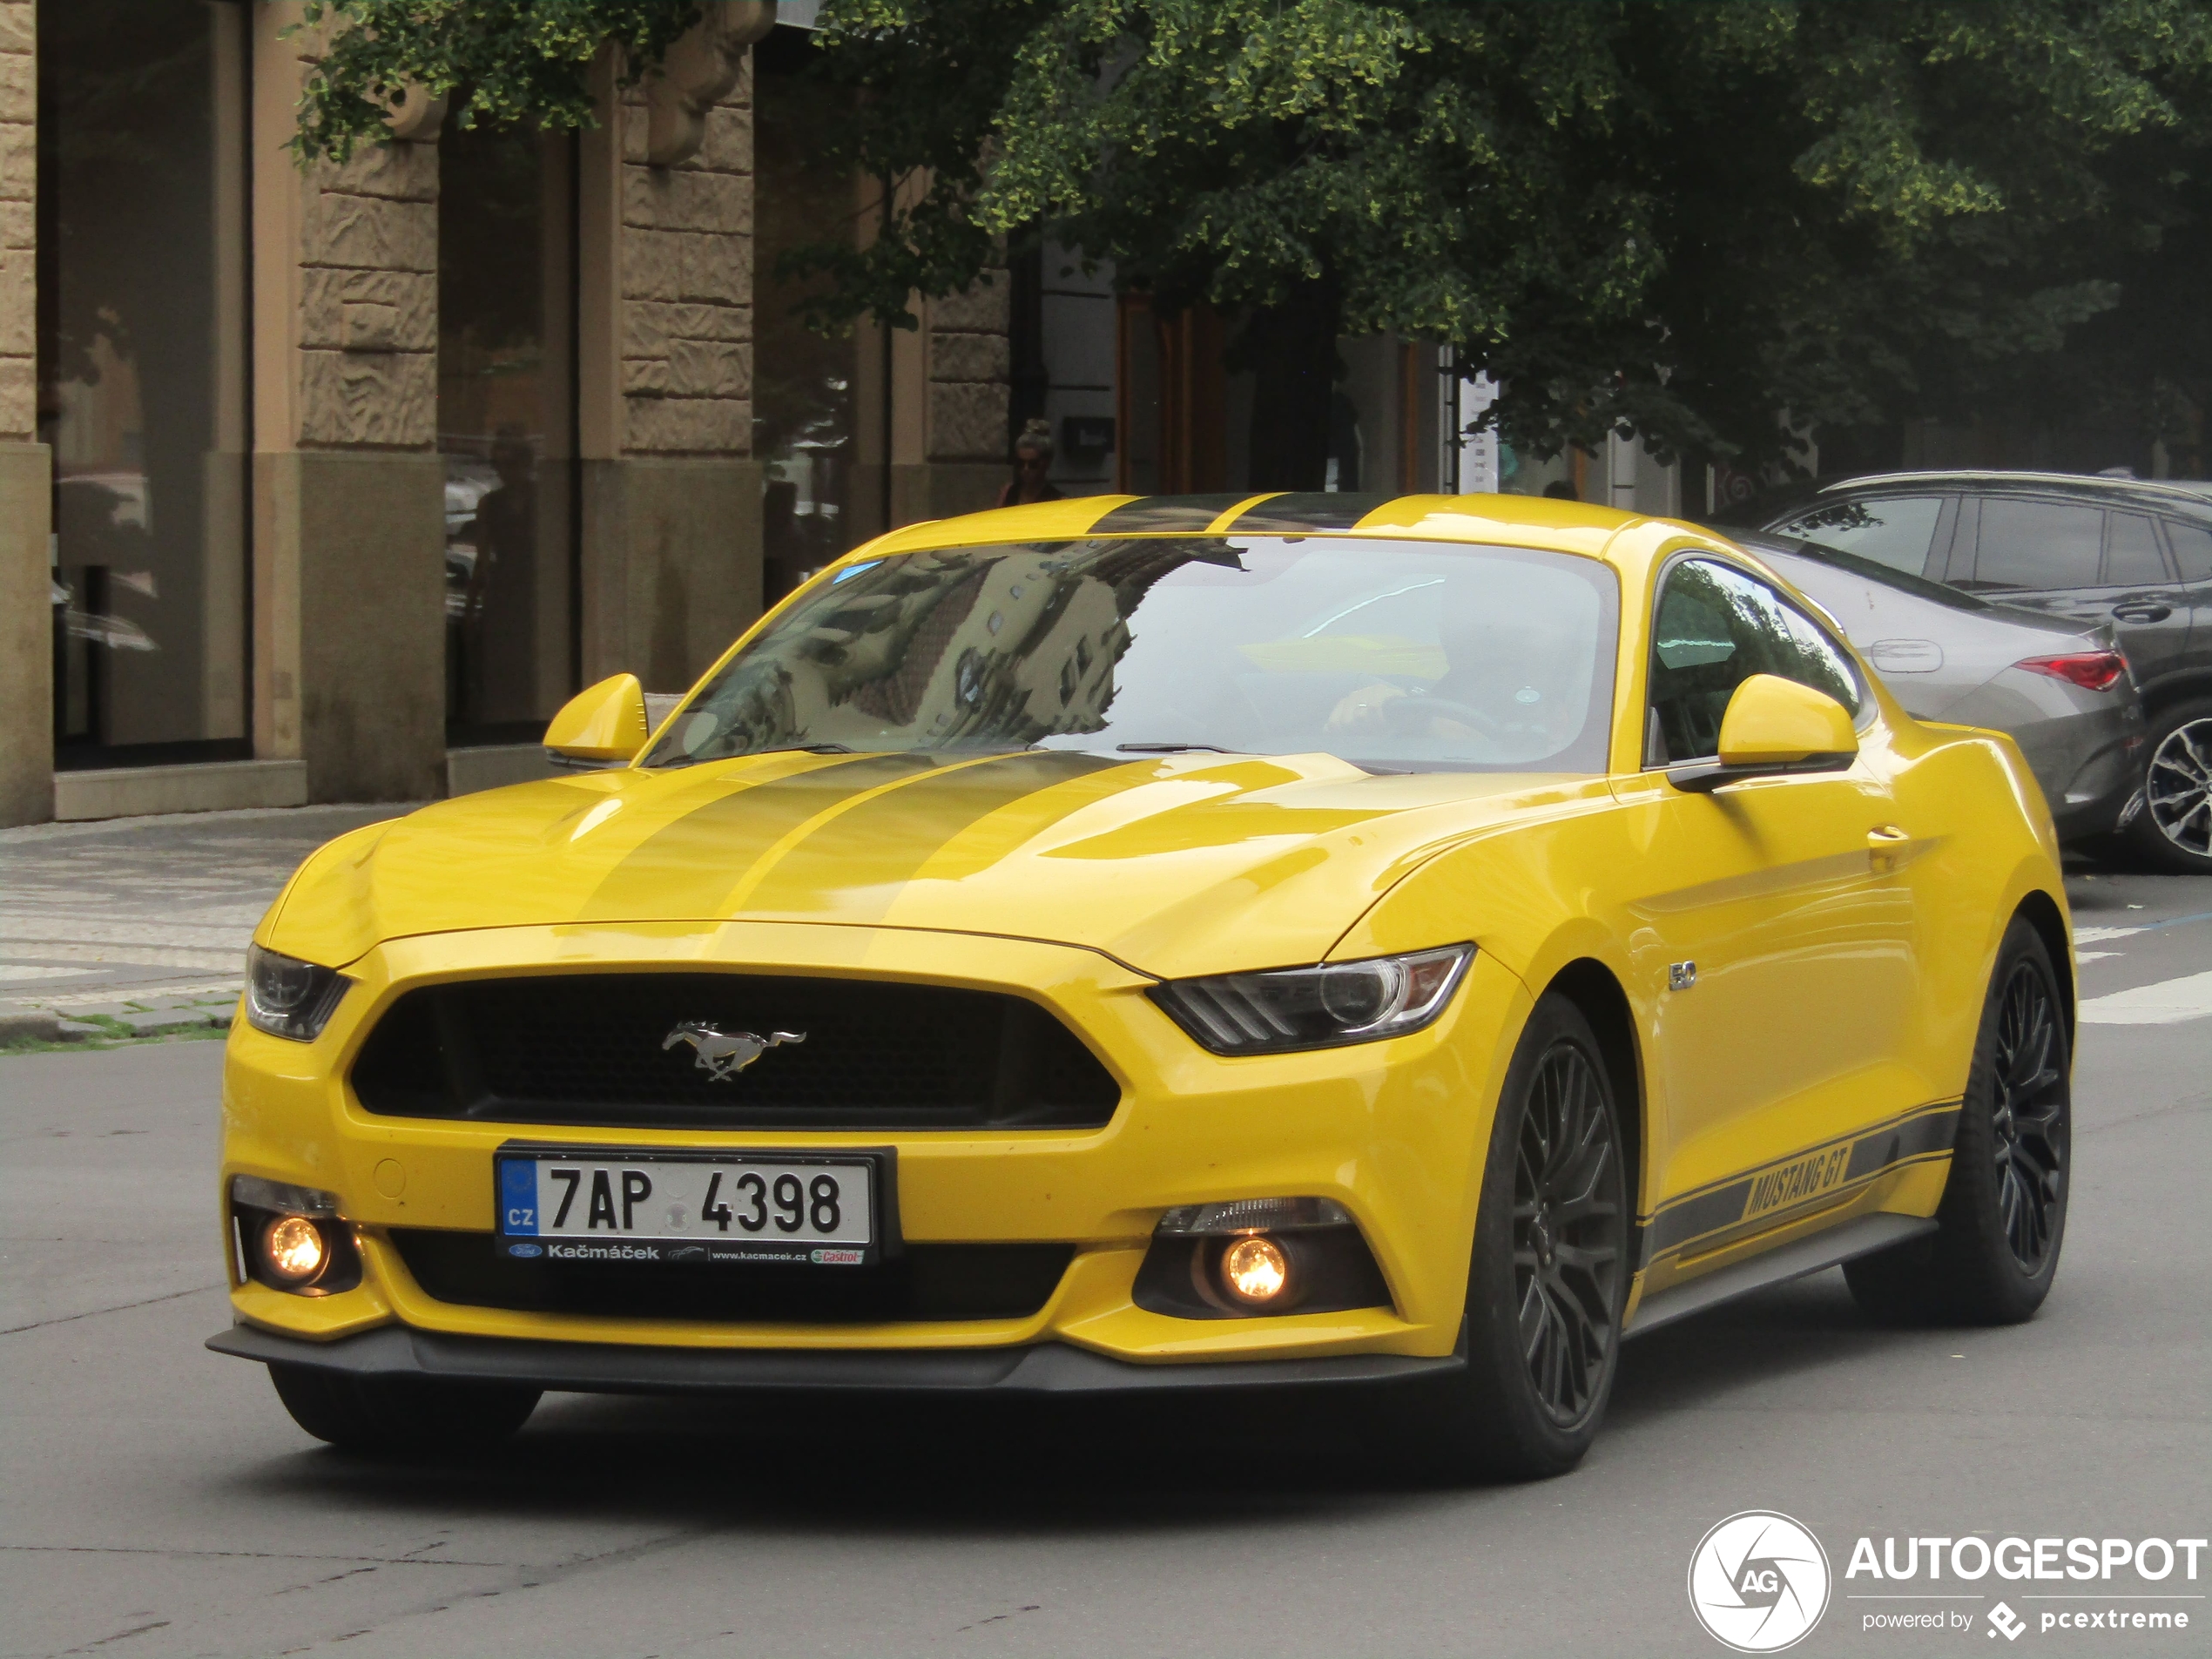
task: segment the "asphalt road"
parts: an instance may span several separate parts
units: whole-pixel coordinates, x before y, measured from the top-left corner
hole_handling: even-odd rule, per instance
[[[1714,1655],[1724,1651],[1692,1622],[1684,1581],[1693,1547],[1724,1515],[1757,1507],[1793,1515],[1822,1540],[1835,1573],[1834,1601],[1797,1653],[2039,1649],[2212,1653],[2212,1607],[2201,1599],[2110,1603],[2116,1591],[2202,1598],[2212,1565],[2157,1582],[1951,1582],[1940,1604],[1859,1600],[1900,1588],[1844,1573],[1858,1536],[2199,1538],[2212,1531],[2212,1382],[2205,1285],[2212,1280],[2212,1008],[2192,1018],[2188,988],[2168,997],[2093,1004],[2130,1023],[2086,1023],[2079,1052],[2074,1204],[2058,1288],[2036,1322],[2001,1331],[1895,1332],[1867,1325],[1831,1271],[1630,1344],[1605,1436],[1578,1474],[1522,1488],[1433,1490],[1377,1470],[1357,1424],[1388,1400],[1105,1409],[776,1408],[554,1397],[503,1453],[469,1467],[376,1467],[318,1447],[285,1418],[259,1367],[203,1352],[200,1339],[226,1323],[212,1177],[219,1044],[191,1042],[0,1058],[0,1651],[13,1654],[647,1655]],[[2212,969],[2212,881],[2099,875],[2073,882],[2090,1000]],[[2151,1608],[2191,1614],[2189,1635],[2043,1629],[2048,1612]],[[1865,1620],[1896,1607],[1958,1608],[1962,1629],[1867,1632]],[[1981,1622],[2000,1592],[2027,1622],[2013,1643]]]

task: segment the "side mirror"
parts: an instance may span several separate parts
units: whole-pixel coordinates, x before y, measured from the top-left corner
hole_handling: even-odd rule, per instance
[[[1750,777],[1845,770],[1858,752],[1851,712],[1832,698],[1797,682],[1761,673],[1743,681],[1732,694],[1719,732],[1717,763],[1702,763],[1672,769],[1667,776],[1678,789],[1706,793],[1723,784]]]
[[[579,692],[556,714],[546,730],[543,743],[553,764],[572,770],[590,770],[627,764],[642,750],[650,734],[642,685],[635,674],[623,673],[610,678]]]

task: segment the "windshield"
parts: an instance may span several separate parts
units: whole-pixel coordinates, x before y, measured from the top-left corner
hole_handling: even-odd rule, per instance
[[[1593,559],[1517,549],[1330,537],[1133,538],[936,550],[849,565],[799,602],[715,674],[649,754],[646,765],[668,766],[798,746],[853,752],[1071,750],[1119,756],[1198,750],[1265,754],[1328,752],[1373,771],[1505,770],[1595,773],[1604,772],[1619,603],[1611,570]]]

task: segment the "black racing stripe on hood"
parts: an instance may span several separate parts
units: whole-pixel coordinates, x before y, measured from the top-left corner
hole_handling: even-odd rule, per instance
[[[853,868],[866,867],[875,884],[903,883],[981,820],[1035,794],[1096,773],[1128,767],[1131,759],[1060,751],[1018,754],[922,779],[854,806],[793,846],[764,877],[745,903],[747,911],[778,912],[806,909],[812,897],[840,883]]]
[[[1251,498],[1252,491],[1145,497],[1113,509],[1094,523],[1088,534],[1093,536],[1114,535],[1204,530],[1225,512]]]
[[[1331,492],[1303,492],[1278,495],[1260,502],[1232,522],[1227,533],[1295,533],[1346,529],[1397,497],[1389,495]]]
[[[583,907],[580,920],[625,920],[639,915],[712,915],[741,875],[778,840],[814,816],[862,791],[930,772],[943,762],[923,753],[854,757],[756,784],[741,782],[648,837],[604,878]]]

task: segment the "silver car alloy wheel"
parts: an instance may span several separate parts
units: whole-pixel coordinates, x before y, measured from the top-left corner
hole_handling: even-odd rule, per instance
[[[2212,718],[2189,721],[2167,734],[2152,756],[2148,771],[2145,804],[2161,834],[2176,847],[2198,857],[2212,857]]]

